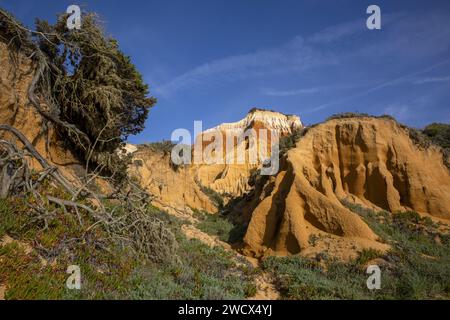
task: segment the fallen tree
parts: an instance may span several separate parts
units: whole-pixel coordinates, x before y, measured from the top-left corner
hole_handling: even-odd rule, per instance
[[[177,242],[173,234],[159,218],[148,214],[147,209],[151,196],[129,180],[111,193],[106,195],[97,193],[88,188],[89,182],[98,177],[99,172],[91,172],[83,184],[75,186],[60,174],[57,167],[50,165],[36,150],[23,134],[13,127],[6,125],[0,125],[0,131],[8,131],[17,139],[5,140],[0,140],[0,198],[16,197],[23,197],[27,194],[31,195],[32,201],[26,202],[34,214],[33,219],[43,221],[43,228],[48,228],[50,222],[55,216],[56,209],[48,205],[54,204],[61,208],[65,214],[76,214],[80,228],[84,228],[84,239],[69,239],[68,243],[75,241],[84,241],[97,228],[101,228],[108,237],[101,239],[96,239],[98,245],[107,248],[109,243],[117,244],[124,248],[132,249],[135,254],[156,262],[176,260]],[[53,196],[47,184],[52,184],[56,190],[63,189],[63,194],[68,198]],[[38,160],[42,170],[31,169],[30,164],[31,159]],[[87,215],[90,223],[85,222],[82,217]]]

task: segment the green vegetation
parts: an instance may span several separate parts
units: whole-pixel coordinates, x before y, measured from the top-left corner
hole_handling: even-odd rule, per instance
[[[163,141],[138,145],[139,150],[140,149],[149,149],[156,152],[158,151],[163,153],[165,155],[171,154],[171,152],[173,148],[176,144],[175,144],[171,141],[167,140],[163,140]]]
[[[307,259],[297,256],[291,257],[270,257],[264,260],[262,265],[262,269],[273,273],[277,280],[277,282],[282,298],[287,299],[315,300],[320,299],[360,299],[367,298],[370,292],[364,295],[364,290],[366,278],[364,273],[353,268],[353,266],[341,263],[329,261],[325,267],[316,261]]]
[[[430,138],[433,143],[439,146],[443,149],[444,159],[444,163],[450,170],[450,125],[441,123],[434,123],[425,127],[425,129],[421,132]]]
[[[238,266],[233,255],[219,248],[211,248],[195,240],[189,240],[179,231],[181,222],[148,205],[149,194],[140,189],[127,175],[126,166],[130,157],[119,157],[116,151],[126,140],[127,136],[136,134],[143,129],[149,110],[156,102],[130,58],[122,53],[116,40],[106,35],[96,14],[83,14],[83,25],[81,30],[68,30],[66,26],[67,15],[58,16],[55,25],[38,19],[35,25],[36,31],[29,30],[11,15],[0,8],[0,41],[9,46],[10,59],[15,79],[22,78],[19,54],[29,57],[31,64],[29,72],[33,77],[26,94],[35,110],[42,116],[43,122],[39,135],[45,138],[47,128],[54,128],[68,148],[77,154],[85,167],[80,179],[84,186],[73,185],[54,172],[54,168],[46,162],[22,133],[13,128],[3,127],[16,135],[35,159],[41,159],[42,171],[34,174],[27,163],[28,157],[14,141],[2,143],[2,168],[14,179],[2,181],[8,186],[0,201],[0,237],[10,236],[15,240],[0,247],[0,284],[7,284],[6,299],[106,299],[110,298],[211,299],[241,299],[254,292],[251,269]],[[66,290],[67,269],[71,265],[79,265],[82,275],[82,290]],[[219,208],[223,206],[223,198],[208,187],[203,189]],[[166,141],[149,146],[168,154],[174,144]],[[95,183],[98,178],[115,189],[101,194]]]
[[[219,214],[210,214],[206,212],[194,211],[194,216],[200,221],[196,226],[202,231],[208,234],[216,236],[221,240],[225,242],[229,241],[229,236],[231,231],[234,227],[232,223],[224,217]]]
[[[434,123],[429,125],[424,128],[423,132],[426,136],[430,137],[433,142],[438,145],[445,149],[450,149],[450,125],[448,124],[438,123]]]
[[[328,259],[322,262],[297,256],[281,258],[273,257],[264,260],[262,268],[272,273],[276,277],[283,298],[288,299],[450,299],[450,238],[448,234],[443,234],[437,230],[438,225],[425,218],[421,218],[416,212],[397,213],[377,212],[355,205],[344,203],[351,209],[360,215],[379,236],[392,246],[391,250],[385,254],[372,250],[364,250],[354,262],[344,263]],[[366,264],[376,258],[380,258],[384,260],[381,270],[381,289],[372,291],[366,288],[367,275],[365,271]]]
[[[253,283],[250,269],[236,267],[232,254],[225,251],[219,247],[211,248],[196,240],[185,240],[180,241],[180,256],[181,262],[177,265],[162,266],[148,265],[137,270],[133,280],[137,284],[130,292],[129,297],[133,299],[242,299],[252,294]]]
[[[171,154],[172,150],[176,145],[176,144],[169,140],[162,140],[164,141],[157,142],[138,145],[138,149],[143,150],[147,149],[156,152],[162,153],[162,155],[167,156],[167,160],[171,169],[175,171],[175,172],[184,165],[179,165],[172,162]],[[135,162],[135,165],[139,165],[142,166],[142,162],[141,164]]]
[[[245,234],[247,227],[246,225],[238,224],[233,223],[228,217],[219,213],[215,214],[208,214],[210,213],[194,210],[194,215],[199,221],[196,226],[202,231],[206,233],[211,235],[216,236],[222,241],[229,243],[233,243],[237,242],[241,240]]]
[[[199,186],[201,191],[213,202],[216,207],[220,210],[224,208],[224,198],[221,194],[214,190],[206,186],[202,185],[200,181],[198,180],[196,180],[197,185]]]
[[[26,254],[23,248],[19,247],[18,243],[11,243],[0,248],[0,258],[2,262],[0,265],[0,283],[8,283],[8,290],[6,294],[6,299],[61,299],[64,294],[63,286],[66,278],[63,270],[58,270],[55,267],[43,266],[35,253],[30,254]]]
[[[307,130],[306,128],[302,128],[304,129],[300,129],[293,131],[291,135],[281,137],[279,143],[280,156],[281,156],[285,155],[288,151],[296,146],[296,144],[300,139],[302,137],[306,134]]]
[[[21,242],[14,242],[0,248],[0,283],[8,283],[7,299],[199,299],[242,299],[254,293],[253,275],[250,267],[238,267],[233,259],[232,253],[227,252],[220,248],[211,248],[196,240],[187,240],[179,230],[182,222],[153,207],[148,206],[148,214],[157,216],[176,236],[178,245],[172,259],[161,261],[133,255],[128,249],[110,245],[104,241],[102,231],[98,230],[89,237],[89,241],[82,243],[75,241],[84,231],[78,227],[76,216],[65,214],[61,211],[55,213],[57,218],[45,228],[43,223],[35,222],[21,199],[0,200],[0,238],[6,234]],[[65,271],[69,265],[79,265],[82,272],[82,290],[67,290],[65,284],[68,275]],[[25,253],[23,247],[25,243],[32,244],[32,253]]]
[[[363,249],[359,254],[356,260],[356,263],[359,265],[363,266],[367,264],[369,262],[375,259],[383,256],[383,253],[377,250],[370,248],[368,249]]]
[[[72,194],[66,193],[40,176],[28,177],[5,199],[0,199],[0,240],[10,235],[15,241],[0,246],[0,284],[7,284],[6,299],[241,299],[255,294],[254,271],[250,266],[222,248],[212,248],[196,240],[188,240],[180,231],[182,222],[145,203],[146,197],[133,198],[131,189],[121,198],[87,197],[94,192]],[[102,173],[106,170],[116,183],[126,179],[126,161],[119,158],[115,151],[130,135],[142,131],[149,110],[156,102],[130,58],[122,53],[116,40],[105,35],[95,14],[84,15],[82,30],[68,31],[65,25],[66,15],[59,16],[54,25],[42,20],[36,22],[36,32],[27,29],[0,8],[0,40],[11,47],[11,63],[17,64],[16,54],[23,53],[32,59],[34,77],[28,92],[30,101],[46,122],[42,129],[54,127],[69,145],[86,163],[86,175],[90,161],[98,164]],[[351,204],[344,204],[360,215],[381,238],[392,246],[391,252],[384,253],[373,250],[363,250],[355,261],[344,263],[329,258],[323,253],[314,260],[297,256],[283,258],[271,257],[264,260],[261,267],[276,277],[283,299],[450,299],[450,236],[438,230],[440,225],[413,212],[398,213],[376,212]],[[231,244],[242,239],[246,226],[237,224],[224,215],[195,212],[199,229]],[[426,127],[423,132],[403,126],[416,144],[427,147],[432,143],[439,145],[447,152],[450,146],[450,125],[436,123]],[[382,259],[382,290],[367,290],[365,267],[373,259]],[[76,291],[66,289],[67,269],[68,265],[79,265],[82,273],[82,290]],[[304,128],[280,140],[280,149],[283,156],[308,131]],[[220,210],[224,208],[224,195],[197,182],[200,188]],[[169,154],[174,145],[170,140],[148,145],[151,149]],[[357,113],[342,113],[328,118],[335,119],[370,116]],[[250,179],[255,185],[259,175],[255,169]],[[308,240],[313,246],[319,239],[312,237]],[[143,212],[134,210],[138,202]],[[393,119],[390,115],[377,117]],[[103,208],[96,211],[94,205]],[[30,188],[21,188],[29,183]],[[42,185],[36,182],[42,178]]]
[[[6,294],[6,299],[58,299],[84,297],[89,298],[103,298],[106,293],[120,290],[124,286],[123,279],[129,275],[137,263],[137,257],[127,250],[106,241],[106,235],[102,229],[93,229],[92,232],[87,232],[79,226],[76,215],[64,213],[62,209],[53,208],[54,217],[45,222],[39,219],[27,205],[26,199],[14,198],[1,201],[2,213],[0,217],[0,230],[12,237],[21,243],[14,242],[0,248],[0,258],[3,262],[0,266],[0,282],[9,285]],[[66,289],[65,282],[68,276],[65,271],[69,265],[78,265],[83,271],[83,289],[74,296],[74,292]],[[90,216],[82,214],[82,219],[87,222]],[[29,246],[29,254],[24,251],[24,246]],[[83,236],[86,241],[79,241]],[[28,201],[32,200],[30,195]]]
[[[390,119],[396,121],[394,120],[396,119],[389,115],[374,116],[366,113],[354,112],[343,112],[341,113],[337,113],[330,116],[326,119],[326,121],[334,119],[356,118],[363,118],[367,117],[372,118]]]

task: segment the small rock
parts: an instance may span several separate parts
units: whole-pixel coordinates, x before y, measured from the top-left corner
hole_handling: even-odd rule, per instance
[[[0,285],[0,300],[5,300],[6,286],[4,285]]]
[[[434,239],[435,243],[439,245],[442,245],[442,242],[440,237],[438,236],[440,235],[436,235]]]

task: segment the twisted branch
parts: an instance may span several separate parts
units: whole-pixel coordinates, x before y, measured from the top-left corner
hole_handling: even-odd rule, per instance
[[[107,195],[100,194],[89,189],[88,185],[98,177],[98,172],[89,174],[82,185],[76,188],[61,175],[56,167],[49,164],[19,130],[8,125],[0,125],[0,131],[6,131],[12,133],[20,142],[23,148],[19,148],[15,141],[0,140],[0,197],[4,198],[23,195],[28,192],[34,196],[34,201],[26,203],[34,212],[34,221],[42,221],[46,230],[51,220],[56,218],[56,210],[49,205],[54,204],[61,208],[65,214],[75,214],[80,227],[84,230],[82,239],[75,239],[74,242],[89,239],[94,229],[101,228],[108,236],[99,242],[112,242],[131,250],[137,254],[154,261],[168,261],[176,258],[177,242],[172,232],[167,228],[162,220],[148,213],[148,204],[151,196],[131,181]],[[44,192],[49,189],[41,186],[45,180],[49,180],[55,187],[62,187],[70,194],[71,200],[63,199]],[[34,172],[30,169],[29,162],[32,158],[36,159],[43,169],[38,172]],[[107,209],[102,201],[110,199],[112,203]],[[95,222],[86,225],[86,220]],[[83,219],[83,215],[90,219]]]

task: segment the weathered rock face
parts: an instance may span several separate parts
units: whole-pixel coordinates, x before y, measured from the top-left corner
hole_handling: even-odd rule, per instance
[[[372,247],[383,249],[384,245],[377,242],[377,237],[361,219],[341,204],[341,198],[364,205],[394,212],[408,210],[414,210],[423,214],[450,220],[450,171],[444,166],[442,155],[438,148],[419,149],[411,140],[406,130],[392,120],[369,118],[352,118],[332,120],[314,127],[297,143],[296,148],[290,150],[281,172],[275,177],[270,179],[256,189],[252,199],[248,199],[242,210],[243,215],[248,218],[249,226],[244,239],[249,254],[260,255],[275,253],[283,254],[312,253],[320,249],[320,245],[315,247],[310,244],[310,235],[316,235],[324,239],[334,239],[326,244],[334,255],[348,256],[356,248]]]
[[[254,109],[247,114],[245,118],[239,121],[231,123],[224,123],[216,127],[207,130],[203,133],[209,133],[214,131],[227,132],[232,132],[234,131],[239,132],[251,128],[263,128],[276,131],[283,135],[292,133],[293,130],[300,129],[302,125],[300,118],[295,115],[286,115],[278,112],[266,110]]]
[[[231,123],[225,123],[211,129],[206,130],[203,134],[205,137],[203,142],[203,149],[208,146],[212,137],[217,134],[223,138],[224,154],[224,164],[201,164],[197,166],[197,172],[199,181],[203,184],[220,193],[225,193],[235,197],[240,196],[249,191],[251,187],[248,183],[252,170],[258,168],[261,164],[260,158],[262,158],[258,152],[258,161],[252,161],[249,155],[246,154],[244,163],[225,163],[226,156],[230,154],[235,154],[235,151],[242,147],[243,150],[249,150],[248,140],[242,139],[241,143],[237,137],[232,150],[225,149],[227,138],[234,136],[239,137],[245,135],[246,130],[253,129],[256,137],[260,138],[260,129],[265,129],[267,134],[261,131],[261,137],[267,137],[267,155],[270,156],[271,144],[271,132],[277,133],[279,137],[290,135],[294,131],[302,128],[302,124],[299,117],[294,115],[287,115],[277,112],[265,110],[254,109],[249,112],[245,118],[237,122]],[[197,139],[196,144],[201,143],[200,139]],[[234,156],[235,161],[238,156]]]
[[[220,194],[236,197],[248,192],[251,188],[248,183],[252,170],[258,167],[261,163],[248,163],[247,158],[243,164],[209,164],[203,163],[182,167],[175,170],[170,164],[170,154],[162,152],[140,145],[138,151],[134,152],[133,147],[128,144],[128,150],[133,152],[134,165],[130,167],[130,173],[138,179],[143,187],[156,197],[156,201],[160,204],[180,210],[192,208],[213,212],[217,212],[217,205],[202,191],[202,187],[210,188]],[[202,134],[212,134],[216,133],[225,140],[227,135],[231,133],[237,137],[248,129],[267,129],[269,134],[272,129],[282,136],[289,135],[294,130],[301,128],[302,124],[297,116],[287,116],[277,112],[258,110],[253,110],[243,119],[235,123],[222,124],[215,128],[207,130]],[[197,139],[196,143],[202,143],[202,149],[207,147],[210,142]],[[242,140],[240,143],[246,151],[246,141]],[[238,147],[236,138],[236,143],[230,152],[234,152]]]
[[[209,212],[215,212],[217,209],[215,204],[202,192],[200,187],[195,179],[196,175],[196,169],[191,166],[173,168],[170,164],[170,153],[165,152],[160,150],[156,150],[146,146],[138,146],[137,150],[133,154],[133,163],[129,168],[130,174],[138,180],[139,184],[155,197],[154,204],[169,210],[171,209],[183,211],[188,211],[192,208],[200,210],[205,210]]]
[[[57,136],[55,130],[51,127],[46,126],[42,117],[28,99],[28,89],[34,75],[32,61],[19,52],[15,57],[15,64],[11,59],[11,53],[6,44],[0,41],[0,123],[10,125],[21,131],[31,143],[35,146],[36,150],[50,162],[58,166],[64,166],[76,164],[78,162],[71,152],[62,146],[61,141]],[[0,137],[11,140],[12,136],[8,133],[0,132]],[[32,164],[38,166],[37,162]]]
[[[17,55],[16,65],[13,64],[10,56],[11,52],[4,43],[0,42],[0,121],[1,123],[10,125],[18,129],[31,141],[36,143],[42,123],[42,119],[36,110],[32,108],[28,100],[27,91],[33,77],[31,61],[27,59],[21,54]],[[38,144],[41,150],[44,142],[42,138]],[[5,134],[3,131],[0,134]]]

